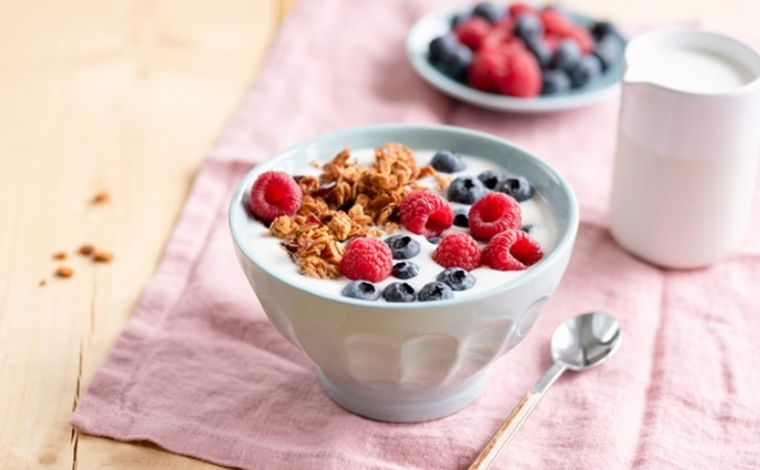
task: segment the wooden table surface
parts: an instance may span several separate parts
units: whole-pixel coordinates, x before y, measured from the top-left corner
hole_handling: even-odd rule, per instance
[[[212,468],[210,464],[170,454],[150,445],[120,443],[73,433],[66,419],[129,316],[157,264],[201,160],[254,77],[261,57],[294,0],[112,0],[0,1],[0,223],[0,469],[107,469]],[[742,34],[751,32],[760,14],[759,0],[574,0],[569,6],[621,21],[680,21],[707,17]],[[54,251],[74,252],[85,241],[114,252],[115,258],[111,264],[96,264],[82,256],[70,255],[67,261],[52,261]],[[111,202],[91,206],[89,199],[103,188],[111,192]],[[71,279],[55,279],[52,271],[64,263],[76,271]]]

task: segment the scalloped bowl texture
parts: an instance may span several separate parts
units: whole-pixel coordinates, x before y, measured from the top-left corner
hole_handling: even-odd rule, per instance
[[[516,345],[526,336],[559,283],[570,257],[578,226],[578,208],[572,189],[560,175],[543,161],[509,142],[484,133],[446,126],[382,125],[345,130],[311,139],[283,151],[251,170],[238,185],[230,204],[229,221],[237,255],[245,273],[268,317],[281,334],[310,357],[317,366],[320,381],[328,395],[345,409],[366,417],[386,421],[421,421],[439,418],[458,411],[474,401],[486,386],[491,363]],[[381,146],[388,142],[400,142],[415,150],[451,149],[462,154],[480,157],[528,178],[550,205],[557,228],[557,245],[543,260],[518,277],[500,286],[479,293],[441,301],[398,304],[365,301],[325,295],[308,290],[308,282],[280,275],[267,267],[255,246],[243,238],[245,224],[258,223],[248,216],[243,199],[256,177],[265,171],[280,170],[292,173],[316,160],[325,162],[346,146],[356,150]]]

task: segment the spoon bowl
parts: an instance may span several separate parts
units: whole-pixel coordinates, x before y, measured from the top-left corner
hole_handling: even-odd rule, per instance
[[[551,345],[551,354],[555,362],[560,362],[573,371],[580,371],[602,363],[619,348],[622,339],[618,321],[608,314],[601,312],[591,312],[571,318],[558,327],[552,336]]]

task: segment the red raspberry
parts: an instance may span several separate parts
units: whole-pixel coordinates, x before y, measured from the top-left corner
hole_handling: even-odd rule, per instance
[[[260,174],[252,186],[249,202],[249,206],[254,215],[266,222],[270,222],[275,218],[281,215],[293,215],[300,208],[303,196],[301,189],[291,176],[284,172],[278,171],[270,171]]]
[[[510,229],[493,237],[484,249],[482,257],[483,264],[487,265],[493,269],[505,271],[523,270],[541,260],[543,256],[541,249],[537,242],[531,238],[528,234],[519,229]]]
[[[472,87],[485,92],[497,92],[498,90],[496,79],[500,69],[503,68],[503,61],[501,55],[496,48],[492,47],[478,52],[475,56],[469,70],[468,79],[469,83]]]
[[[581,50],[584,54],[588,54],[592,52],[594,48],[594,41],[590,33],[584,27],[578,27],[573,29],[564,36],[569,39],[574,40],[579,46]]]
[[[364,280],[377,283],[385,279],[391,274],[392,266],[392,254],[388,245],[379,239],[371,237],[361,237],[353,240],[348,244],[339,265],[339,270],[343,275],[352,280]]]
[[[573,25],[569,18],[562,12],[556,9],[548,8],[540,12],[539,17],[543,23],[545,34],[555,34],[563,36],[567,35],[573,28]]]
[[[404,198],[399,206],[400,219],[402,226],[411,232],[417,234],[421,234],[428,238],[438,235],[452,225],[453,219],[453,211],[449,203],[440,196],[430,191],[417,191],[409,194]]]
[[[456,27],[454,31],[455,34],[461,43],[467,46],[474,51],[477,51],[481,46],[482,42],[491,29],[489,22],[482,18],[478,17],[474,17],[465,21]]]
[[[516,18],[520,15],[528,13],[536,13],[532,6],[522,2],[515,2],[510,5],[508,9],[509,15],[512,18]]]
[[[512,197],[500,192],[492,192],[487,194],[473,204],[470,209],[469,214],[469,225],[471,234],[476,238],[483,240],[488,240],[497,234],[511,228],[520,228],[521,224],[521,210],[518,202]]]
[[[495,23],[492,29],[485,37],[481,43],[479,51],[484,51],[488,49],[492,49],[497,48],[506,44],[518,43],[521,44],[521,40],[513,35],[513,21],[509,18],[505,18]]]
[[[480,266],[481,262],[481,250],[478,244],[469,234],[461,232],[457,232],[445,236],[435,250],[432,255],[434,261],[445,268],[458,267],[470,271]]]
[[[555,52],[559,44],[564,38],[561,36],[554,34],[549,34],[544,37],[544,41],[549,47],[553,54]]]
[[[503,66],[497,73],[495,81],[500,92],[506,95],[520,97],[532,97],[540,94],[542,87],[542,78],[540,66],[537,61],[534,55],[524,48],[510,47],[504,54],[504,62]]]

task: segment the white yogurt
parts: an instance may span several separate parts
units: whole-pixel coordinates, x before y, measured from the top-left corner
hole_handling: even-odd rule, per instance
[[[281,245],[280,240],[270,235],[266,226],[252,219],[245,227],[243,234],[244,239],[259,255],[260,262],[279,275],[290,280],[299,287],[314,292],[340,297],[342,288],[350,281],[344,277],[339,279],[314,279],[298,272],[298,268]],[[530,234],[540,245],[545,258],[554,247],[556,239],[556,226],[549,206],[537,192],[531,199],[520,203],[523,225],[533,225]],[[420,244],[421,250],[419,254],[409,260],[394,260],[394,264],[401,261],[411,261],[419,266],[419,274],[411,279],[402,280],[391,276],[377,284],[380,290],[392,282],[406,282],[418,292],[425,284],[435,281],[437,275],[445,269],[432,259],[432,254],[437,245],[431,243],[422,236],[410,233],[402,228],[393,234],[403,233],[412,237]],[[455,292],[455,297],[470,295],[490,289],[508,282],[526,271],[499,271],[486,267],[480,267],[470,272],[476,279],[475,285],[468,290]],[[470,156],[463,156],[467,168],[463,171],[452,175],[453,177],[467,175],[476,176],[484,170],[505,171],[490,162]],[[362,165],[371,164],[374,160],[374,149],[364,149],[359,151],[353,150],[351,155]],[[436,151],[414,151],[420,166],[428,164]],[[296,173],[303,175],[318,175],[321,170],[309,166]],[[445,197],[445,194],[435,189],[435,181],[431,178],[419,181]],[[454,231],[465,231],[469,229],[453,226],[441,235]],[[464,204],[451,203],[455,207],[470,207]]]

